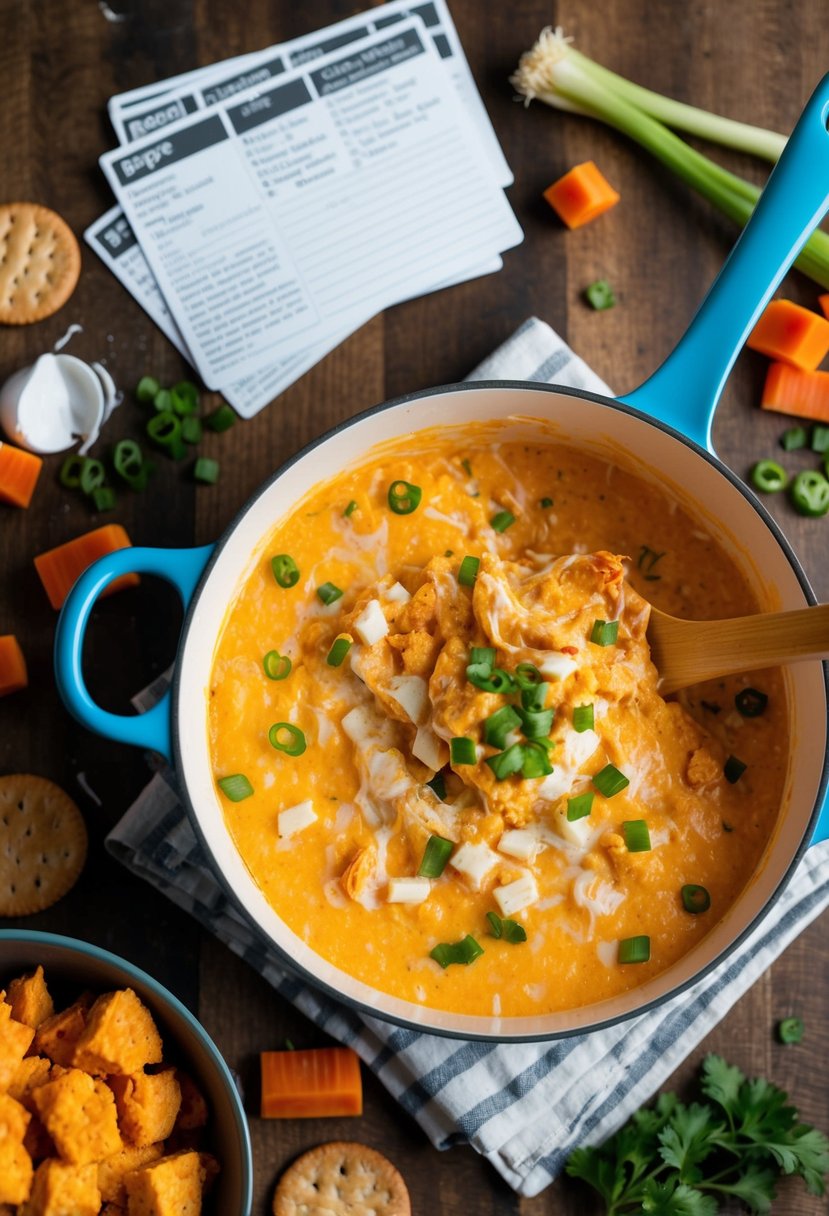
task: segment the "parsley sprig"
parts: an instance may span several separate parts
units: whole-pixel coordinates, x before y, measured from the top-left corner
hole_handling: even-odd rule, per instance
[[[829,1142],[821,1132],[800,1122],[784,1091],[764,1079],[747,1079],[740,1070],[715,1055],[708,1055],[702,1066],[701,1088],[708,1102],[685,1105],[672,1093],[661,1095],[654,1107],[640,1110],[602,1146],[576,1149],[567,1161],[567,1173],[590,1184],[605,1200],[607,1216],[642,1213],[652,1216],[716,1216],[721,1204],[736,1198],[755,1214],[771,1213],[777,1179],[782,1174],[801,1175],[810,1194],[823,1195],[829,1164]]]

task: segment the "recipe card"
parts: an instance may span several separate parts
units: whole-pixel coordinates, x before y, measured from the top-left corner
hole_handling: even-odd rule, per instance
[[[514,180],[477,89],[445,0],[435,0],[413,5],[403,0],[394,1],[289,41],[114,96],[108,102],[109,115],[121,145],[150,135],[198,110],[211,107],[311,61],[401,22],[408,16],[417,16],[427,29],[442,66],[479,133],[485,153],[490,157],[497,180],[505,187]]]
[[[100,160],[207,386],[220,388],[274,364],[274,360],[348,332],[388,305],[464,273],[523,237],[479,147],[479,135],[440,68],[440,57],[421,20],[409,20],[341,52],[314,59],[310,68],[286,71],[269,84],[170,124],[160,137],[149,136]]]

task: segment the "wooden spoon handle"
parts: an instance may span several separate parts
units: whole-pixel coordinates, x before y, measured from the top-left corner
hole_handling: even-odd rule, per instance
[[[806,659],[829,658],[829,604],[799,610],[704,622],[679,622],[663,630],[664,618],[658,623],[652,648],[653,659],[662,675],[660,691],[670,692],[707,679]]]

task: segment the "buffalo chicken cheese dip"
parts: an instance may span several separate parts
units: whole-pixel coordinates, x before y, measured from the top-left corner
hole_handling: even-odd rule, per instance
[[[727,911],[758,867],[781,804],[788,750],[783,677],[772,670],[710,683],[665,700],[646,640],[650,601],[674,615],[714,618],[759,610],[743,575],[703,528],[655,486],[595,457],[554,444],[501,443],[483,426],[447,438],[426,432],[378,451],[375,459],[317,488],[267,537],[232,603],[216,650],[209,691],[209,737],[217,787],[231,835],[255,880],[284,921],[319,954],[376,989],[442,1010],[509,1017],[552,1012],[606,999],[663,971],[694,946]]]

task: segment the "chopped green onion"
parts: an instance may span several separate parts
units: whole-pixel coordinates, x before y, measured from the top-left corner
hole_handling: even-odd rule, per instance
[[[484,723],[484,739],[487,744],[501,749],[505,747],[508,734],[521,725],[521,719],[515,709],[508,705],[501,708],[487,718]]]
[[[182,419],[182,428],[181,433],[182,439],[185,443],[193,445],[199,443],[203,436],[203,428],[201,420],[197,417],[193,416],[187,416]]]
[[[181,417],[190,416],[196,413],[199,403],[199,391],[196,385],[188,381],[180,381],[171,390],[171,403],[173,411]]]
[[[651,851],[651,843],[648,826],[645,820],[623,821],[622,828],[627,850],[631,853]]]
[[[544,711],[546,703],[549,686],[546,681],[532,686],[523,688],[521,692],[521,700],[522,706],[525,711],[535,713]]]
[[[165,448],[170,448],[181,441],[181,420],[169,410],[164,410],[155,414],[147,423],[146,430],[149,437],[158,445]]]
[[[483,664],[487,665],[491,668],[495,665],[496,653],[495,648],[485,647],[472,647],[470,653],[470,664]]]
[[[614,293],[608,281],[603,279],[590,284],[585,290],[585,296],[588,302],[594,310],[600,311],[612,308],[616,302]]]
[[[810,446],[812,451],[821,454],[825,454],[829,449],[829,427],[817,424],[815,424],[812,429],[811,442]]]
[[[594,705],[590,703],[582,705],[575,706],[573,710],[573,725],[574,729],[578,734],[594,728]]]
[[[66,457],[62,463],[59,474],[60,484],[66,488],[73,489],[80,488],[81,482],[81,474],[85,464],[85,458],[76,453],[72,453]]]
[[[474,585],[480,565],[480,559],[476,557],[467,555],[463,559],[460,565],[457,578],[460,585],[472,587]]]
[[[785,431],[781,437],[780,442],[781,447],[786,451],[798,450],[806,447],[808,440],[806,428],[802,426],[793,426]]]
[[[172,395],[169,389],[160,389],[153,399],[153,404],[156,412],[168,412],[172,410]]]
[[[355,500],[351,500],[347,505],[343,512],[344,517],[350,517],[354,511],[358,509],[358,504]]]
[[[224,794],[233,802],[238,802],[252,795],[254,791],[249,779],[243,774],[234,774],[218,780],[217,784]]]
[[[548,757],[547,751],[540,740],[530,742],[522,746],[522,763],[521,772],[524,779],[536,779],[551,774],[553,769]]]
[[[294,757],[302,755],[305,751],[307,746],[305,735],[301,729],[287,722],[279,722],[271,726],[268,735],[270,744],[276,749]]]
[[[759,491],[765,493],[775,493],[784,489],[788,482],[788,475],[783,467],[778,463],[767,458],[756,463],[751,470],[750,476],[753,486]]]
[[[429,781],[426,784],[435,794],[440,801],[444,801],[446,796],[446,784],[444,774],[440,771]]]
[[[286,678],[290,673],[292,669],[292,660],[286,655],[281,655],[277,650],[273,650],[265,654],[263,661],[263,668],[266,675],[269,679],[276,681],[280,681]]]
[[[524,761],[524,748],[519,744],[513,744],[508,749],[486,759],[485,763],[490,767],[496,779],[501,781],[523,769]]]
[[[333,603],[343,596],[343,591],[330,582],[326,582],[316,588],[316,593],[321,602],[327,606]]]
[[[803,1039],[805,1029],[803,1021],[797,1017],[788,1017],[783,1019],[778,1023],[777,1030],[778,1037],[780,1042],[787,1045],[796,1044],[800,1043]]]
[[[548,509],[553,507],[554,503],[553,499],[545,496],[540,499],[539,504],[540,508],[544,509]]]
[[[113,465],[115,470],[128,484],[133,485],[140,476],[144,463],[144,457],[140,446],[135,440],[125,439],[117,443],[113,451]]]
[[[236,420],[236,414],[228,404],[224,403],[204,419],[204,425],[213,432],[224,432],[235,424]]]
[[[502,694],[513,691],[514,687],[513,679],[508,673],[497,667],[491,667],[487,664],[479,664],[471,663],[466,670],[467,679],[476,687],[482,690]]]
[[[746,687],[738,692],[735,696],[735,706],[739,713],[745,718],[754,718],[762,715],[766,708],[768,701],[768,695],[752,687]]]
[[[493,530],[499,533],[505,532],[515,521],[515,516],[510,512],[506,510],[498,511],[491,519],[490,523]]]
[[[593,803],[595,795],[592,791],[568,798],[566,818],[570,822],[576,821],[587,816],[591,813]]]
[[[728,782],[732,784],[736,783],[745,771],[748,765],[733,756],[729,756],[725,763],[723,771],[725,777]]]
[[[474,740],[468,737],[459,736],[461,737],[453,737],[450,742],[450,757],[452,765],[473,765],[477,763],[477,752]]]
[[[644,963],[650,960],[650,938],[646,935],[639,935],[629,938],[620,940],[618,948],[618,963],[625,964]]]
[[[605,767],[592,777],[593,784],[600,793],[607,798],[615,796],[629,785],[629,779],[610,762]]]
[[[686,911],[695,915],[703,913],[711,907],[711,897],[708,889],[699,884],[684,884],[680,892],[683,905]]]
[[[335,639],[328,653],[326,661],[329,666],[336,667],[341,666],[353,643],[351,639],[346,637],[339,637]]]
[[[80,473],[80,488],[86,495],[92,495],[95,490],[103,486],[106,476],[106,472],[102,462],[93,458],[85,458]]]
[[[156,378],[149,376],[143,376],[138,383],[135,392],[136,397],[140,403],[148,403],[153,401],[160,390],[160,384]]]
[[[440,943],[432,949],[429,956],[444,969],[453,964],[469,965],[484,953],[483,949],[471,935],[466,935],[461,941],[454,943]]]
[[[215,484],[218,478],[219,472],[219,461],[205,457],[199,457],[194,464],[193,475],[196,480],[205,484]]]
[[[520,719],[525,737],[529,740],[537,740],[549,736],[554,718],[554,709],[536,710],[526,710],[522,708],[516,711]]]
[[[421,862],[417,872],[418,876],[430,878],[437,878],[441,876],[447,864],[454,847],[453,841],[434,834],[429,836]]]
[[[508,918],[502,918],[493,911],[487,911],[486,917],[490,925],[491,936],[496,939],[502,939],[512,944],[518,944],[527,941],[526,929],[518,922]]]
[[[522,662],[515,668],[514,678],[518,688],[523,691],[542,684],[543,678],[542,674],[534,664],[527,662]]]
[[[98,486],[92,492],[92,497],[97,511],[107,511],[113,509],[116,503],[116,495],[114,489],[108,486]]]
[[[298,566],[292,557],[286,554],[281,554],[271,558],[271,565],[274,577],[279,586],[287,589],[293,587],[299,581],[300,573]]]
[[[791,498],[796,510],[802,515],[815,518],[825,515],[829,510],[829,482],[818,470],[806,470],[797,474],[791,486]]]
[[[616,644],[618,636],[619,620],[607,621],[596,619],[593,624],[590,637],[590,641],[595,644],[603,647]]]
[[[418,486],[403,480],[399,480],[391,483],[388,490],[387,498],[390,509],[397,515],[406,515],[415,511],[419,505],[422,497],[422,489]]]
[[[461,462],[461,466],[469,477],[473,477],[471,464],[468,458],[464,458]]]

